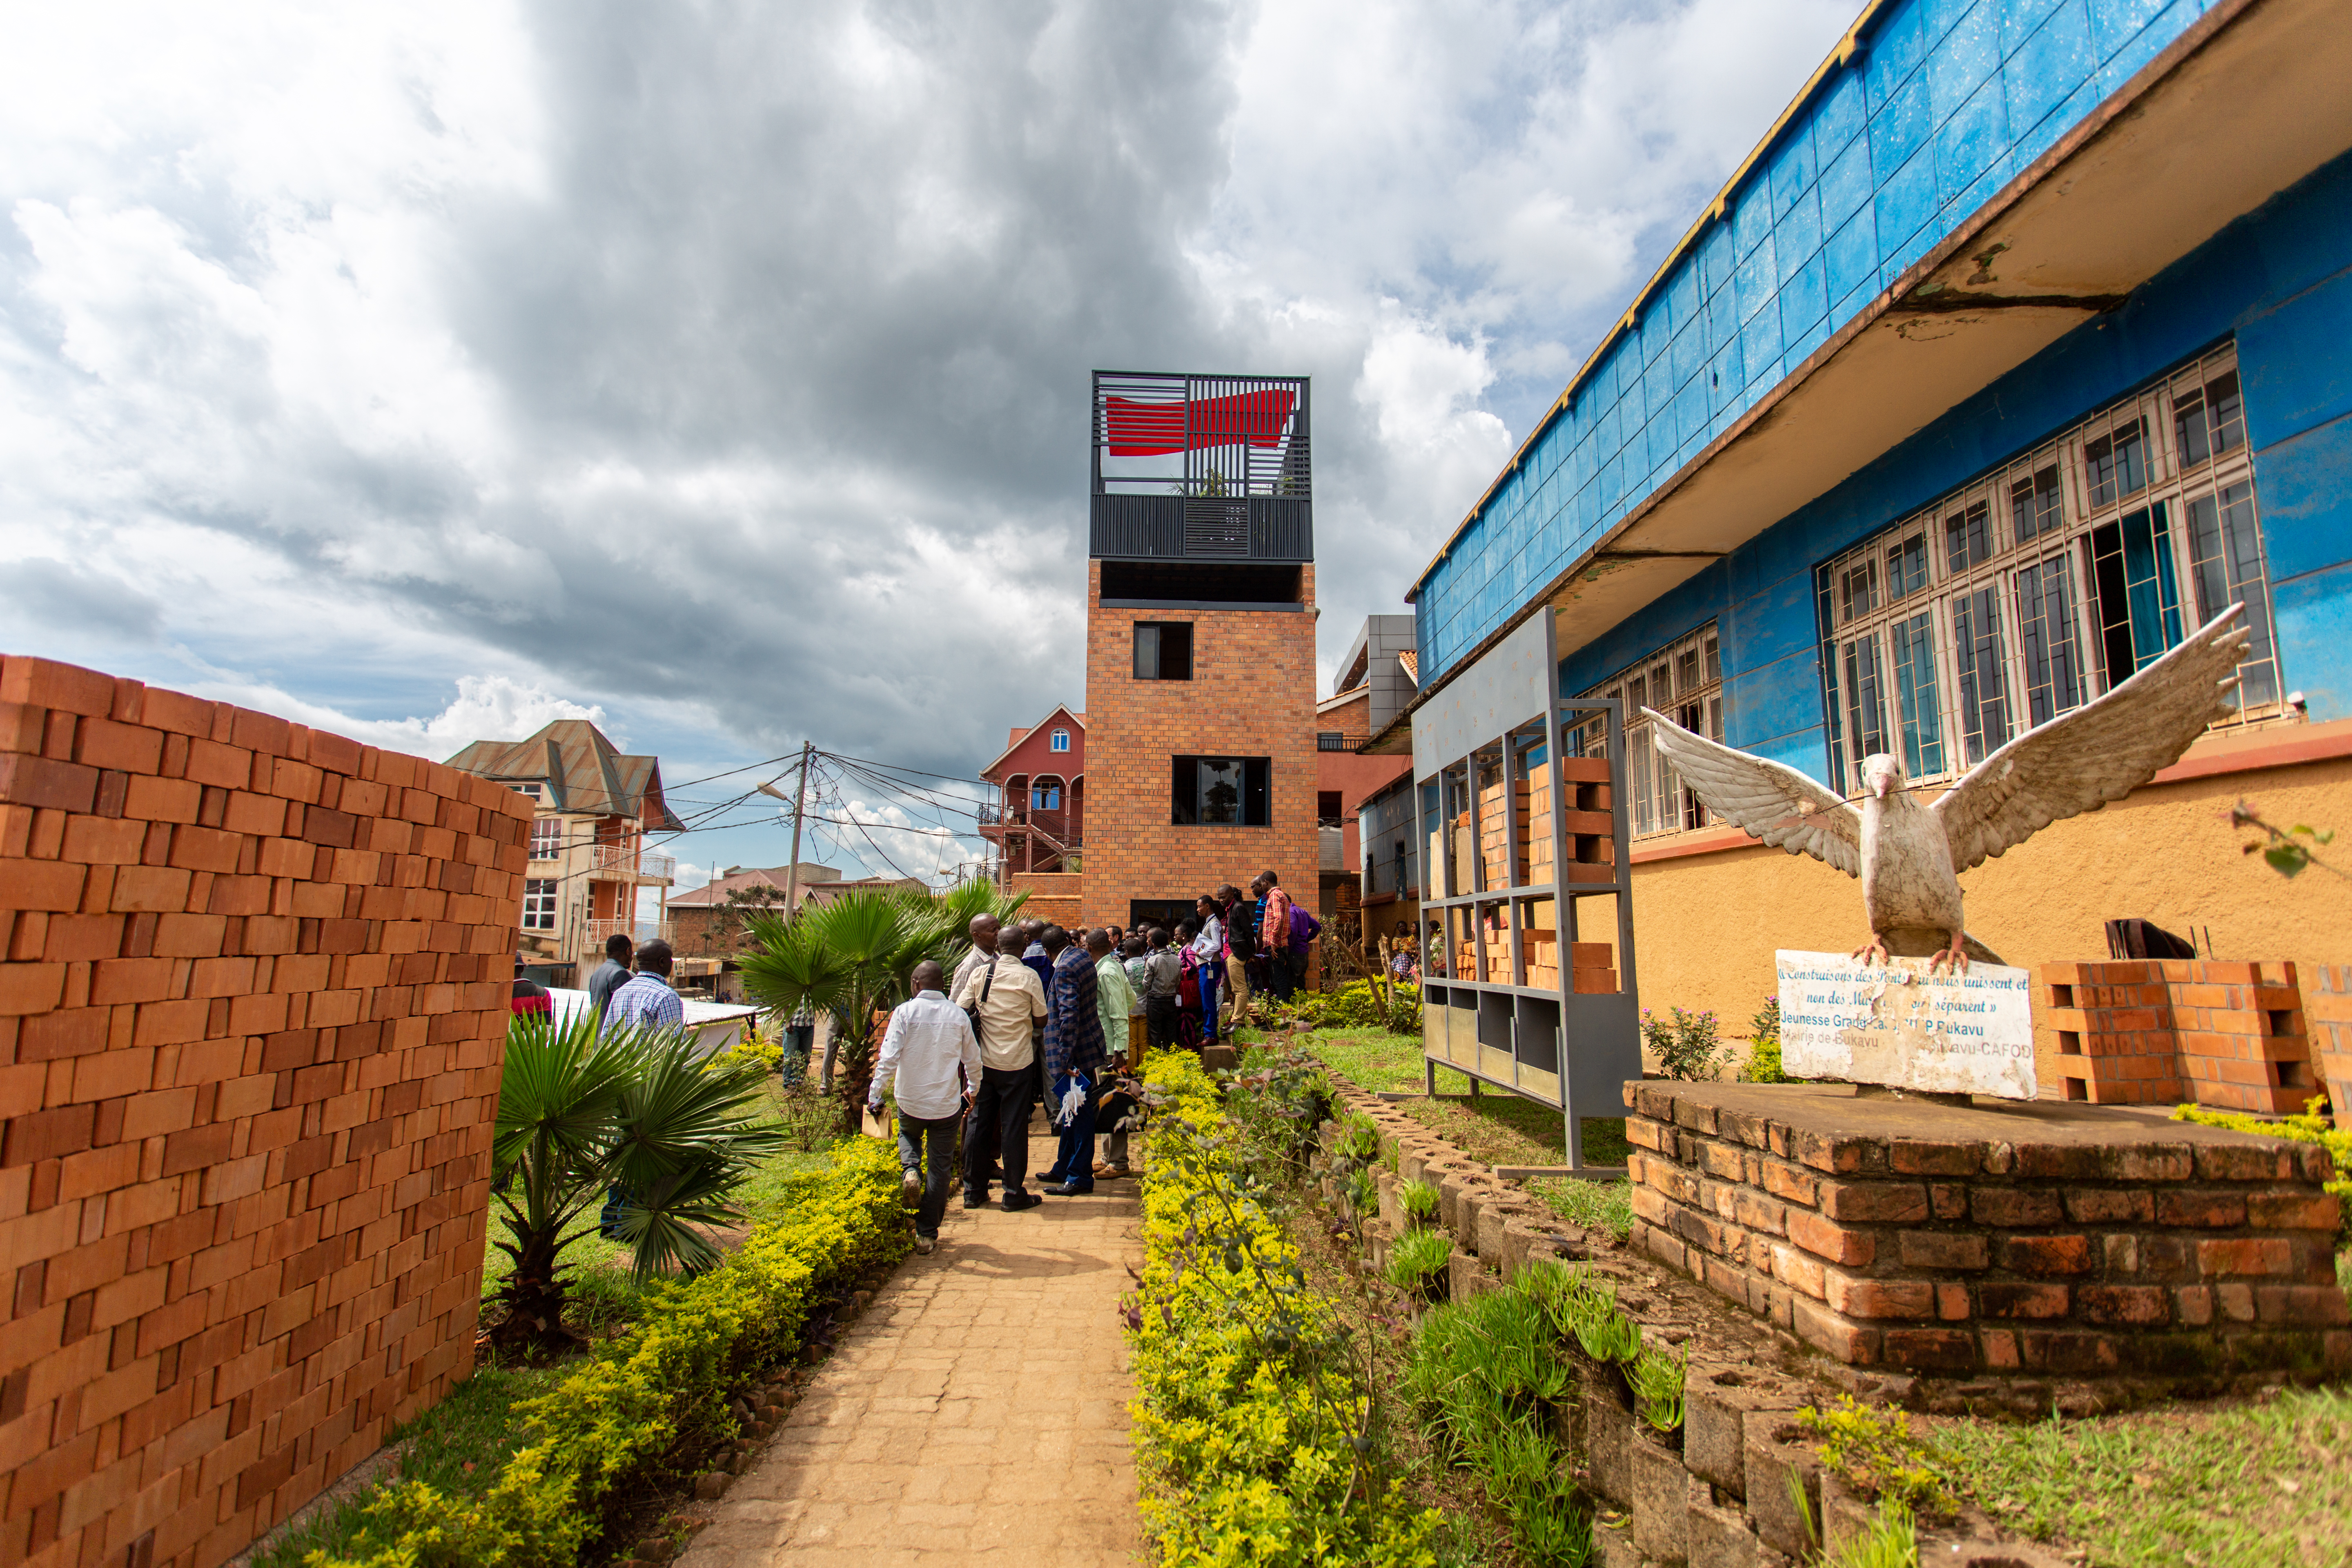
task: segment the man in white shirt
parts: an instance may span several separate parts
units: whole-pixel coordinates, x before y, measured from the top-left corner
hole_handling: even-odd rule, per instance
[[[960,1007],[976,1010],[980,1022],[982,1068],[965,1142],[964,1208],[974,1209],[988,1204],[992,1164],[1002,1163],[1004,1209],[1012,1213],[1037,1205],[1043,1200],[1024,1189],[1027,1169],[1029,1113],[1040,1092],[1034,1032],[1047,1012],[1044,988],[1034,970],[1019,957],[1017,936],[1006,932],[991,953],[967,968],[953,998]]]
[[[918,1203],[916,1251],[926,1255],[935,1250],[939,1226],[945,1211],[956,1134],[981,1074],[981,1053],[966,1014],[945,998],[941,965],[928,959],[916,966],[909,978],[916,994],[892,1012],[868,1097],[868,1109],[878,1112],[886,1085],[894,1089],[898,1119],[898,1143],[904,1195]]]

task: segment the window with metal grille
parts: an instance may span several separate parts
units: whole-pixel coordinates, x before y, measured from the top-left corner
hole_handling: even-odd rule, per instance
[[[521,930],[552,931],[556,925],[556,909],[560,879],[527,879],[520,921]]]
[[[1344,732],[1337,731],[1318,731],[1317,738],[1318,750],[1330,752],[1345,751],[1347,747]]]
[[[1171,823],[1175,825],[1264,826],[1270,824],[1270,758],[1179,756],[1172,758]]]
[[[1138,622],[1133,626],[1133,678],[1139,679],[1190,680],[1192,676],[1192,625],[1189,623],[1163,623]]]
[[[563,847],[564,820],[556,816],[540,816],[534,818],[530,847],[530,858],[534,860],[551,859],[560,857]]]
[[[2282,689],[2233,346],[2201,357],[1830,561],[1817,574],[1832,763],[1839,788],[1857,791],[1863,757],[1893,752],[1915,781],[1951,777],[1976,764],[2012,737],[2083,704],[2150,662],[2231,603],[2243,602],[2253,650],[2240,670],[2240,720],[2278,716]]]
[[[1716,626],[1711,623],[1661,649],[1587,692],[1588,697],[1614,698],[1623,701],[1630,833],[1639,836],[1675,832],[1704,826],[1708,816],[1654,745],[1654,722],[1642,712],[1648,707],[1694,731],[1719,741],[1724,737],[1720,642]],[[1844,591],[1874,606],[1880,600],[1880,563],[1868,560],[1856,568]],[[1605,755],[1605,721],[1597,716],[1570,734],[1570,749],[1578,755]],[[1897,562],[1885,567],[1890,578],[1902,568]]]

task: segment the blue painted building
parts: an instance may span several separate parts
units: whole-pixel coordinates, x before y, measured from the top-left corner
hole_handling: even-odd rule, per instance
[[[1662,711],[1852,791],[1861,754],[1893,750],[1920,780],[1951,779],[2008,738],[2097,695],[2229,603],[2244,601],[2256,636],[2231,756],[2313,759],[2352,752],[2352,7],[2321,0],[1898,0],[1872,5],[1670,256],[1412,586],[1423,688],[1412,715],[1417,777],[1427,782],[1455,759],[1418,753],[1486,661],[1510,658],[1544,619],[1564,697],[1607,696]],[[1626,746],[1635,865],[1729,849],[1634,725]],[[2098,956],[2074,922],[2011,943],[2020,960]],[[2101,912],[2193,921],[2214,902],[2134,888],[2143,906]]]

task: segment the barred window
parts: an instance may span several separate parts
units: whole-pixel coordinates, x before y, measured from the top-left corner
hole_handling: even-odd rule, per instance
[[[1623,701],[1631,831],[1634,837],[1675,832],[1703,826],[1709,818],[1695,795],[1686,789],[1653,742],[1654,725],[1641,711],[1647,706],[1694,731],[1719,741],[1724,737],[1720,644],[1716,625],[1710,623],[1643,659],[1584,694],[1589,697],[1614,698]],[[1878,604],[1879,562],[1871,559],[1851,567],[1840,588],[1857,603]],[[1571,755],[1605,755],[1605,720],[1596,717],[1570,734]],[[1887,581],[1906,568],[1889,563]]]
[[[1857,791],[1861,758],[1891,751],[1915,781],[1950,777],[1976,764],[2011,738],[2088,701],[2178,644],[2189,630],[2242,600],[2253,640],[2238,694],[2240,720],[2276,717],[2283,690],[2233,348],[2223,347],[2079,424],[2033,452],[1979,479],[1821,567],[1817,578],[1832,768],[1841,789]]]

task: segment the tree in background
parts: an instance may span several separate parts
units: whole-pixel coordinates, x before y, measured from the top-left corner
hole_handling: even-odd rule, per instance
[[[951,973],[970,945],[967,931],[971,918],[983,911],[1009,920],[1027,896],[1005,893],[988,881],[971,881],[938,895],[912,889],[858,889],[803,910],[792,919],[770,913],[748,913],[744,923],[756,947],[739,964],[746,996],[782,1023],[803,1006],[830,1015],[836,1087],[842,1095],[844,1132],[856,1133],[871,1080],[880,1018],[907,997],[910,970],[928,958]]]

